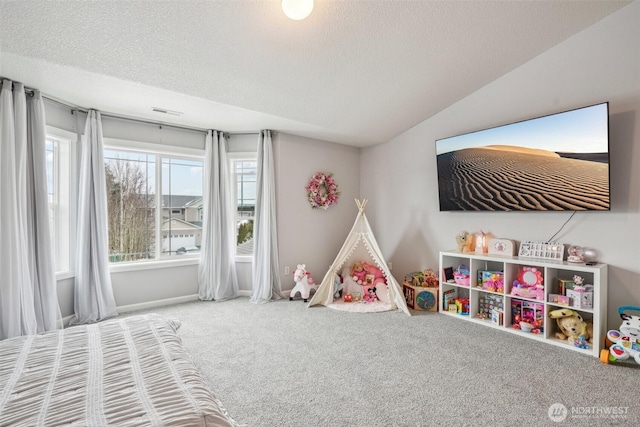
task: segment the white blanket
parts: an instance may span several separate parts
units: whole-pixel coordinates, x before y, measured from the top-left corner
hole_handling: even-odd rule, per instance
[[[0,426],[51,426],[63,424],[77,426],[238,426],[207,387],[200,373],[194,365],[176,333],[180,321],[152,314],[107,321],[101,323],[0,341]]]

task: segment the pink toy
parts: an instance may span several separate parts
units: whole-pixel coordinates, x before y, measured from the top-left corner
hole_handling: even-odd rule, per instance
[[[492,273],[489,277],[483,284],[483,289],[488,290],[494,292],[503,292],[504,286],[503,275],[498,273]]]
[[[362,264],[365,271],[367,275],[373,275],[374,280],[373,281],[374,284],[383,283],[381,284],[386,284],[386,282],[384,274],[381,269],[380,269],[374,265],[369,264],[365,262],[362,263]]]
[[[365,296],[368,295],[370,289],[374,288],[374,292],[377,287],[384,285],[386,285],[386,280],[382,271],[377,267],[362,261],[363,270],[366,272],[365,279],[362,284],[363,286],[363,292]]]
[[[357,283],[361,285],[365,284],[365,278],[367,273],[364,267],[364,263],[359,262],[355,262],[351,268],[351,273],[353,280]]]
[[[367,302],[374,302],[379,299],[377,296],[375,287],[372,287],[368,288],[367,292],[364,297],[364,300]]]
[[[519,272],[517,278],[513,283],[513,286],[511,291],[511,295],[533,299],[544,300],[544,290],[542,273],[536,267],[522,267]]]

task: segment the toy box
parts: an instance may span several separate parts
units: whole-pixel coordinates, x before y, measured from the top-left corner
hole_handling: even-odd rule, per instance
[[[568,297],[569,301],[571,307],[581,309],[591,309],[593,306],[593,293],[592,289],[583,289],[585,288],[575,289],[571,290],[566,290],[566,296]]]
[[[417,286],[404,282],[403,285],[403,292],[408,307],[415,310],[437,311],[438,307],[438,287],[429,287]]]

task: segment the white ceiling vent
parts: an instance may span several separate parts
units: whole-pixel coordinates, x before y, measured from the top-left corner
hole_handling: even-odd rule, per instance
[[[152,107],[152,111],[155,112],[176,116],[181,116],[185,114],[182,112],[171,110],[166,109],[157,107]]]

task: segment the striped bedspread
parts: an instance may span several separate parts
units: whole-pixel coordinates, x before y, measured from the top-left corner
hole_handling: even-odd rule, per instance
[[[237,426],[213,393],[209,390],[176,333],[180,321],[153,314],[111,320],[92,325],[71,327],[64,330],[0,341],[0,426]]]

